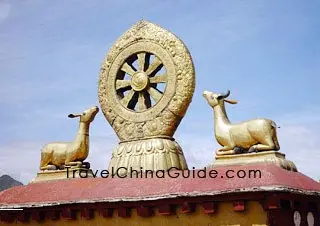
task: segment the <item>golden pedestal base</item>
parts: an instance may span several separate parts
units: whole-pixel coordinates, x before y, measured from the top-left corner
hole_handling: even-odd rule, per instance
[[[230,155],[216,156],[216,158],[215,162],[211,165],[209,167],[223,166],[234,165],[243,165],[252,164],[265,163],[274,164],[279,166],[290,171],[298,171],[297,168],[293,162],[285,159],[285,154],[281,153],[277,151],[266,151],[264,152],[252,153],[238,154],[234,155]]]
[[[84,168],[78,167],[73,167],[75,168],[71,168],[60,170],[51,170],[41,171],[37,173],[37,176],[29,183],[35,183],[40,182],[57,180],[64,179],[80,178],[93,177],[93,174],[91,169]]]
[[[109,167],[109,171],[116,172],[117,170],[117,174],[122,176],[128,174],[132,171],[135,170],[139,172],[144,172],[147,170],[155,171],[158,170],[167,170],[173,167],[180,169],[188,169],[188,167],[183,153],[181,148],[177,142],[172,139],[160,138],[154,138],[150,139],[140,140],[120,143],[119,145],[113,152]]]

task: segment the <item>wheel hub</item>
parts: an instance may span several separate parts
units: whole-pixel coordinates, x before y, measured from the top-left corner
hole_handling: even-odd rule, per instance
[[[141,91],[145,89],[148,85],[149,83],[149,79],[148,75],[144,72],[138,72],[134,74],[131,79],[131,87],[136,91]]]

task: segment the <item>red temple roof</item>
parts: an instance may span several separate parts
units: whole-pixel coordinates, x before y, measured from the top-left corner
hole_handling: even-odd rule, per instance
[[[181,197],[209,196],[231,193],[267,191],[280,191],[310,195],[320,196],[320,183],[298,172],[292,172],[271,164],[260,164],[258,165],[252,165],[221,167],[214,168],[218,173],[217,178],[191,178],[169,178],[166,174],[166,178],[86,178],[68,179],[44,182],[33,183],[23,186],[19,186],[0,192],[0,208],[8,207],[9,208],[47,206],[72,203],[118,202],[119,201],[135,201],[154,200]],[[251,170],[261,170],[261,178],[225,178],[226,171],[231,169],[235,172],[241,170],[248,172]]]

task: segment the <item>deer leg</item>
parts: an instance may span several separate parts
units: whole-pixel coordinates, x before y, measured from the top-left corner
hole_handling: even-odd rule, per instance
[[[228,155],[235,154],[235,152],[232,147],[226,146],[225,146],[221,148],[216,151],[216,155]]]
[[[275,150],[279,150],[280,148],[280,146],[277,138],[276,131],[275,132],[275,133],[272,139],[273,139],[273,143],[275,144]]]
[[[257,144],[250,147],[249,151],[248,151],[249,153],[262,151],[275,150],[276,146],[272,138],[273,137],[268,137],[268,138],[261,143],[262,144]]]
[[[80,161],[75,161],[73,162],[69,162],[64,165],[67,166],[74,166],[81,167],[82,166],[82,162]]]
[[[54,165],[47,165],[39,168],[41,169],[39,170],[55,170],[58,168]]]
[[[52,152],[43,151],[42,149],[41,153],[40,168],[40,170],[45,170],[51,168],[50,166],[52,165],[49,164],[52,158]]]

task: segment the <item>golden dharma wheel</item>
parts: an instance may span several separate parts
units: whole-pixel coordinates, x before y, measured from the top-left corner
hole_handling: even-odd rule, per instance
[[[151,23],[144,21],[140,21],[121,36],[111,48],[102,64],[99,83],[99,99],[103,113],[116,132],[121,141],[127,141],[153,137],[172,137],[177,127],[185,113],[193,95],[195,83],[194,68],[190,54],[181,40],[171,33],[160,27]]]

